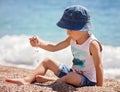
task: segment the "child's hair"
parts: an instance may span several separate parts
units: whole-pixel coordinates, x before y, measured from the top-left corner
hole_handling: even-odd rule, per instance
[[[58,23],[57,22],[57,26],[61,27],[62,28],[73,30],[79,31],[77,30],[84,31],[89,31],[91,29],[91,25],[90,16],[88,11],[87,8],[84,7],[80,5],[74,5],[72,6],[71,6],[65,9],[64,13],[62,17]]]

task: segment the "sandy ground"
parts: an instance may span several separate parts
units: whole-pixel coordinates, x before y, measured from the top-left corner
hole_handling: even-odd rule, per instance
[[[120,92],[120,82],[116,80],[110,79],[104,79],[104,86],[102,87],[92,86],[94,87],[80,87],[76,88],[72,86],[65,83],[56,83],[52,82],[40,83],[36,83],[27,85],[23,85],[19,86],[15,84],[8,83],[4,81],[5,77],[10,78],[22,78],[28,75],[29,75],[32,70],[25,69],[21,68],[13,67],[4,66],[0,65],[0,92]],[[46,76],[55,77],[53,73],[50,71],[48,71],[46,75]]]

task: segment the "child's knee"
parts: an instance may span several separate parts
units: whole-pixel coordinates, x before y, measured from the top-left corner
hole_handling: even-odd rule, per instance
[[[48,57],[44,59],[43,62],[43,63],[47,63],[52,60]]]
[[[54,61],[50,58],[48,57],[44,59],[42,63],[43,65],[48,66],[52,64],[53,64]]]

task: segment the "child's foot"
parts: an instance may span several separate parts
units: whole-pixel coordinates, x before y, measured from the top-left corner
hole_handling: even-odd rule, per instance
[[[13,83],[19,85],[30,84],[30,83],[25,81],[25,79],[5,79],[6,83],[7,82]]]
[[[55,81],[55,79],[54,78],[50,78],[45,76],[40,75],[36,75],[36,82],[43,83],[44,82],[51,81]]]

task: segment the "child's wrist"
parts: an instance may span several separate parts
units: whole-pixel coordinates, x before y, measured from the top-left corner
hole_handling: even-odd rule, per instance
[[[43,43],[39,42],[38,41],[37,47],[41,47],[41,44]]]

